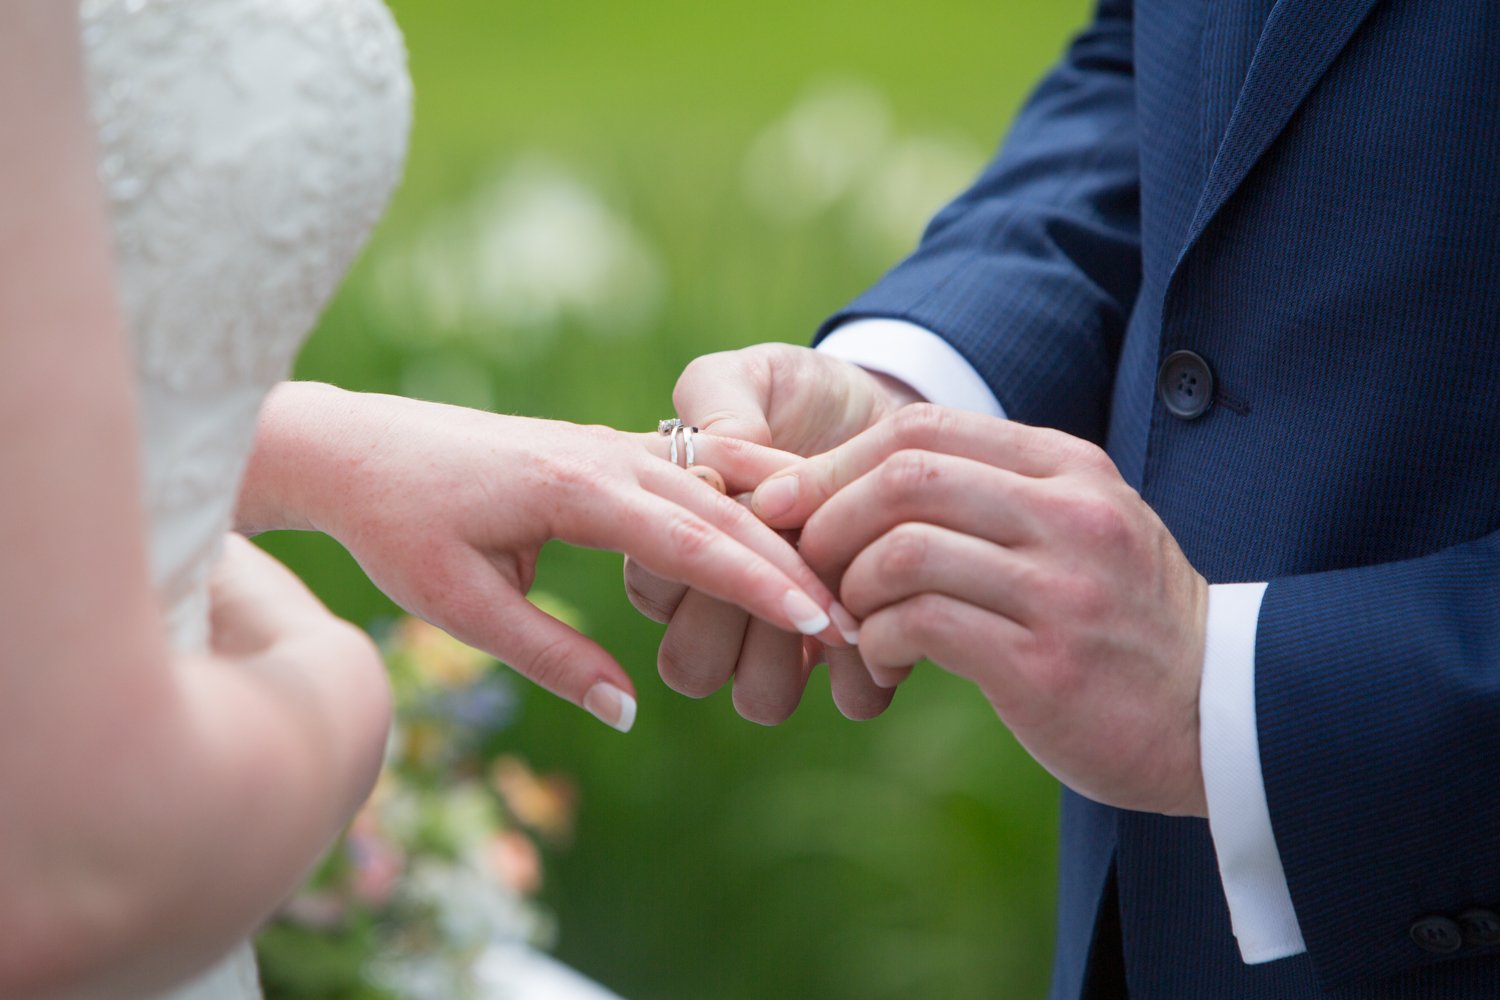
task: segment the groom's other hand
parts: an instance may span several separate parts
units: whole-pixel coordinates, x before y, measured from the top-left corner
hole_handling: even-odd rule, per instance
[[[736,711],[751,721],[771,725],[785,721],[798,706],[813,664],[827,658],[834,698],[842,713],[853,719],[871,719],[889,706],[893,692],[873,684],[856,652],[803,641],[708,595],[657,578],[629,560],[625,569],[626,589],[634,605],[646,616],[668,625],[657,659],[661,676],[671,688],[692,697],[707,697],[733,678]],[[826,451],[881,421],[917,397],[902,384],[811,349],[785,344],[764,344],[736,351],[706,355],[689,364],[673,392],[677,416],[706,433],[739,438],[805,456]],[[730,494],[752,490],[758,483],[728,483]],[[841,624],[852,633],[853,620]]]
[[[976,683],[1014,734],[1044,767],[1080,794],[1122,808],[1181,815],[1206,815],[1198,736],[1198,698],[1204,648],[1208,590],[1167,529],[1098,447],[1059,432],[923,404],[911,407],[834,450],[770,477],[754,494],[752,508],[773,527],[802,527],[800,552],[862,623],[859,651],[876,681],[893,684],[916,662],[925,658]]]

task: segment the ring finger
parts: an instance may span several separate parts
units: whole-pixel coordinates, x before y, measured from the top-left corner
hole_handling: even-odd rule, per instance
[[[801,460],[797,455],[739,439],[700,433],[692,434],[693,454],[689,463],[687,452],[687,436],[685,431],[678,434],[677,462],[671,463],[672,440],[661,434],[633,434],[652,455],[685,469],[693,465],[711,467],[721,475],[729,494],[753,491],[765,478]]]

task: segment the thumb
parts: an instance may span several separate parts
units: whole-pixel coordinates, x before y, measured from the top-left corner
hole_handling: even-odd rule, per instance
[[[715,353],[697,358],[685,368],[674,389],[673,400],[677,415],[687,424],[699,427],[704,432],[767,446],[774,444],[767,414],[770,402],[769,382],[758,374],[748,362],[745,351]]]

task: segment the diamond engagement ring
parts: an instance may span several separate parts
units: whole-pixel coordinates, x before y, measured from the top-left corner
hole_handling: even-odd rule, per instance
[[[686,425],[677,417],[659,420],[658,433],[670,438],[670,461],[675,465],[679,464],[679,437],[682,443],[683,460],[680,464],[683,469],[695,465],[694,448],[694,437],[699,431],[698,427]]]

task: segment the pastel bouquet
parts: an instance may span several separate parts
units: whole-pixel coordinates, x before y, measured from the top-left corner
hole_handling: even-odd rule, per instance
[[[566,848],[572,834],[577,791],[570,779],[537,775],[497,737],[515,720],[518,697],[511,675],[490,658],[416,618],[403,618],[389,626],[383,645],[395,697],[396,717],[384,770],[372,796],[306,888],[293,898],[260,937],[258,948],[267,995],[274,1000],[377,1000],[482,1000],[492,993],[480,968],[499,948],[547,948],[555,934],[552,919],[535,900],[543,878],[543,851]],[[570,610],[549,602],[549,611],[571,617]]]

